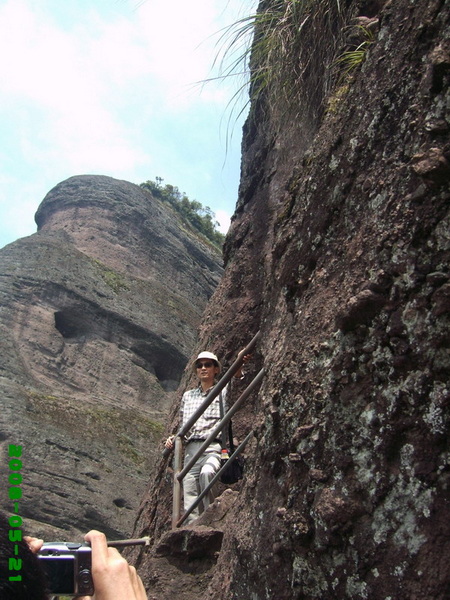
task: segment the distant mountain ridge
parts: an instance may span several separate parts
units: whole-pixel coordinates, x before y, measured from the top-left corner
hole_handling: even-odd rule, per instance
[[[141,187],[105,176],[83,175],[65,180],[49,192],[35,214],[39,232],[0,249],[0,330],[1,334],[0,385],[2,407],[1,448],[3,456],[9,443],[24,445],[24,494],[21,513],[37,535],[67,537],[95,526],[116,537],[130,532],[137,502],[148,479],[175,390],[193,348],[204,307],[222,277],[221,254],[185,228],[173,212]],[[0,504],[8,510],[7,488],[3,488]]]

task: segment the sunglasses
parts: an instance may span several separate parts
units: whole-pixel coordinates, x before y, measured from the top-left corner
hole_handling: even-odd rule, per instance
[[[213,362],[209,361],[210,362],[206,362],[200,363],[201,362],[196,363],[196,368],[199,369],[204,368],[202,367],[208,368],[210,368],[216,365]]]

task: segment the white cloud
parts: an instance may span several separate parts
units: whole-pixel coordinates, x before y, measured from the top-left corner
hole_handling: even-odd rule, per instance
[[[43,198],[27,196],[39,189],[48,190],[64,178],[81,173],[101,173],[138,182],[160,175],[166,170],[173,175],[171,182],[214,210],[214,200],[221,206],[237,187],[238,172],[234,174],[234,186],[227,185],[225,194],[213,188],[220,176],[225,154],[225,143],[221,140],[220,123],[233,92],[227,83],[213,83],[201,86],[194,83],[210,77],[217,38],[211,35],[223,27],[223,16],[229,9],[230,17],[250,3],[243,0],[197,0],[193,3],[175,0],[168,4],[159,0],[148,0],[139,3],[98,0],[94,5],[88,0],[49,0],[42,4],[30,0],[0,0],[0,74],[2,84],[0,95],[0,146],[2,150],[0,169],[0,211],[9,197],[23,198],[24,211],[38,204]],[[0,220],[12,219],[12,211],[4,217],[0,212]]]
[[[10,190],[10,186],[5,188],[3,181],[0,181],[0,210],[2,217],[0,221],[0,247],[16,239],[30,235],[35,232],[37,228],[33,218],[38,205],[49,189],[41,189],[38,184],[32,183],[28,183],[24,179],[19,187],[14,180],[15,187],[17,191],[13,197],[4,193],[3,189]]]
[[[221,233],[227,233],[228,230],[230,226],[231,219],[231,215],[227,212],[223,210],[219,210],[215,211],[216,220],[217,220],[219,224],[219,228],[218,228]]]
[[[116,156],[120,148],[126,149],[126,133],[118,122],[118,112],[127,105],[139,102],[140,112],[136,119],[161,118],[161,113],[188,107],[199,98],[199,89],[192,83],[207,78],[211,55],[201,51],[192,40],[206,38],[214,21],[211,0],[204,0],[191,4],[183,2],[174,3],[175,17],[165,3],[146,2],[132,20],[123,17],[107,23],[91,11],[88,20],[70,30],[61,31],[45,12],[33,9],[26,2],[14,0],[6,3],[0,14],[0,22],[7,24],[0,32],[0,52],[11,59],[1,64],[0,75],[4,85],[3,94],[13,104],[20,98],[22,107],[29,105],[42,110],[47,121],[45,128],[49,143],[68,151],[85,154],[90,146],[92,155],[102,150],[99,138],[115,140],[112,155]],[[207,85],[202,101],[225,103],[226,91]]]

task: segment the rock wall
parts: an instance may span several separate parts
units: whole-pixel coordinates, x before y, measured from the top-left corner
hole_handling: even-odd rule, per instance
[[[263,97],[254,105],[244,131],[241,188],[235,216],[226,242],[226,272],[207,309],[200,336],[202,343],[229,359],[259,329],[263,338],[254,357],[254,373],[264,364],[267,373],[259,391],[234,420],[239,438],[253,428],[256,436],[246,451],[246,476],[225,522],[220,525],[224,538],[216,566],[203,561],[210,581],[203,598],[235,600],[446,599],[450,594],[449,543],[449,353],[450,147],[449,143],[450,3],[444,0],[339,3],[343,11],[342,28],[357,25],[362,17],[374,20],[376,35],[363,64],[344,83],[336,81],[317,106],[295,120],[284,120],[282,111],[268,110]],[[168,528],[171,491],[165,463],[161,463],[149,494],[143,499],[134,534],[149,533],[156,539]],[[150,597],[169,598],[172,590],[159,587],[157,550],[130,553],[147,585]],[[197,577],[199,590],[206,584],[198,562],[187,555],[178,576]],[[309,50],[320,52],[329,39],[322,35]],[[188,600],[196,595],[186,587],[179,597]],[[310,114],[320,115],[311,133]]]
[[[36,214],[39,232],[1,249],[0,302],[1,353],[0,362],[2,478],[5,474],[8,443],[23,446],[23,498],[18,507],[29,531],[48,539],[71,539],[95,526],[116,539],[130,534],[135,512],[156,458],[161,454],[160,439],[173,397],[195,342],[202,313],[222,274],[221,255],[182,224],[171,209],[134,184],[100,176],[77,176],[60,183],[45,197]],[[1,486],[0,499],[5,510],[13,511],[6,486]]]

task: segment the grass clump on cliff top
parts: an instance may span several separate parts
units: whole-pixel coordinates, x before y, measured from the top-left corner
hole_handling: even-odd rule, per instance
[[[190,201],[185,193],[181,193],[177,187],[170,184],[162,185],[163,179],[157,176],[156,181],[149,180],[139,185],[144,189],[150,191],[152,195],[162,201],[171,205],[184,221],[188,223],[209,240],[216,247],[221,250],[224,242],[225,236],[215,228],[220,224],[215,219],[215,214],[209,207],[205,207],[199,202],[195,200]]]
[[[302,111],[301,100],[305,97],[320,104],[331,86],[332,68],[340,42],[340,32],[343,21],[342,0],[267,0],[260,3],[257,12],[242,18],[223,30],[218,43],[219,49],[215,62],[220,68],[220,78],[241,77],[245,80],[235,95],[235,101],[242,90],[249,88],[249,102],[254,103],[264,96],[270,110],[281,109],[291,117]]]

